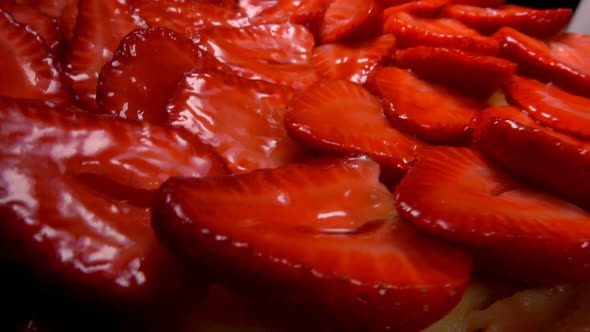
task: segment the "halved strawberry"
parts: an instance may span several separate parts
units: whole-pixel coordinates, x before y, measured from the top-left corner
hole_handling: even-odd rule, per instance
[[[503,167],[535,184],[561,195],[585,208],[590,209],[590,147],[590,140],[577,139],[568,135],[562,134],[541,126],[534,121],[520,110],[512,107],[500,107],[488,109],[480,113],[474,123],[474,138],[479,149],[489,158]]]
[[[468,148],[438,147],[422,151],[418,159],[396,189],[395,199],[400,215],[424,231],[457,244],[469,250],[474,257],[474,265],[485,269],[485,274],[528,283],[548,284],[576,282],[590,279],[590,213],[559,198],[534,189],[501,171],[483,159],[474,151]]]
[[[448,144],[460,142],[469,135],[469,127],[471,120],[478,110],[482,108],[481,104],[475,100],[442,86],[430,83],[421,79],[409,71],[393,67],[380,67],[373,73],[368,84],[382,99],[382,103],[386,117],[401,128],[427,142],[437,144]]]
[[[380,64],[391,58],[391,53],[395,45],[395,38],[391,35],[387,34],[376,38],[360,42],[355,42],[326,44],[315,47],[312,52],[312,62],[319,75],[325,78],[347,80],[355,83],[364,84],[372,71]]]
[[[202,29],[217,27],[239,27],[249,25],[248,18],[236,11],[218,6],[213,4],[190,1],[161,0],[157,1],[143,1],[135,5],[140,16],[152,27],[165,27],[178,32],[183,33],[190,37]]]
[[[456,49],[423,47],[416,47],[403,50],[397,52],[396,65],[400,67],[410,69],[420,76],[439,84],[451,87],[465,94],[484,100],[488,98],[501,87],[504,82],[512,76],[516,69],[516,64],[497,57],[473,54]]]
[[[319,29],[319,34],[318,38],[321,43],[328,43],[361,37],[366,38],[373,35],[377,36],[381,31],[381,11],[375,0],[330,0],[323,19]]]
[[[149,225],[151,199],[154,192],[164,180],[177,175],[203,176],[227,173],[223,163],[207,146],[189,141],[173,129],[97,115],[66,107],[51,107],[42,102],[0,99],[0,234],[1,246],[0,261],[9,262],[22,269],[37,282],[67,299],[100,311],[131,313],[142,316],[159,315],[169,310],[187,310],[192,300],[189,294],[203,285],[189,283],[182,269],[158,243]]]
[[[86,0],[80,2],[78,9],[79,13],[77,17],[73,40],[69,51],[65,56],[65,69],[79,104],[85,109],[92,110],[97,109],[96,94],[99,74],[105,64],[110,61],[122,38],[130,32],[147,26],[143,20],[137,15],[125,0]]]
[[[564,89],[579,95],[590,97],[590,67],[587,60],[587,55],[590,50],[590,36],[585,35],[564,33],[556,36],[546,43],[540,40],[530,37],[511,28],[506,27],[499,30],[493,36],[501,45],[500,55],[518,64],[518,73],[557,85]]]
[[[587,139],[590,139],[590,99],[571,94],[556,87],[539,81],[518,76],[514,76],[505,86],[506,97],[509,102],[527,111],[534,119],[547,126],[557,130]]]
[[[476,31],[457,21],[447,18],[421,18],[405,12],[399,11],[393,11],[385,18],[384,31],[392,34],[396,37],[399,47],[403,48],[423,45],[427,46],[455,48],[481,54],[494,55],[498,53],[499,47],[498,42],[492,38],[481,35]]]
[[[314,45],[314,37],[307,29],[300,25],[288,23],[281,24],[266,24],[240,28],[216,28],[201,31],[196,38],[200,40],[201,47],[218,60],[229,67],[238,75],[246,78],[263,80],[272,83],[284,85],[297,89],[304,89],[318,80],[317,76],[310,61],[311,51]]]
[[[364,157],[320,160],[226,177],[211,177],[198,179],[174,178],[166,182],[159,191],[154,201],[153,227],[161,241],[185,262],[212,272],[215,278],[236,292],[275,308],[295,323],[314,321],[314,330],[323,330],[330,325],[340,331],[415,331],[430,324],[448,312],[457,301],[469,278],[470,262],[463,253],[418,233],[396,217],[391,195],[379,181],[379,165]]]
[[[291,137],[314,150],[326,153],[343,155],[350,154],[366,154],[380,163],[387,172],[402,173],[414,159],[419,143],[415,140],[392,127],[383,114],[379,99],[371,94],[360,85],[346,81],[332,80],[325,80],[317,83],[295,97],[288,107],[284,120],[287,131]]]
[[[175,32],[166,28],[157,27],[134,31],[126,36],[121,42],[113,57],[112,61],[106,64],[100,74],[97,93],[97,101],[100,112],[112,114],[125,118],[143,120],[156,123],[167,123],[166,106],[169,100],[173,95],[177,85],[182,79],[184,74],[194,69],[215,66],[215,60],[203,53],[194,42],[183,34]]]
[[[290,88],[261,81],[250,80],[215,70],[206,70],[201,72],[193,72],[186,75],[181,81],[167,108],[169,123],[176,127],[183,128],[197,137],[201,141],[214,147],[234,172],[247,172],[260,168],[273,168],[300,160],[304,155],[301,147],[288,136],[282,124],[286,106],[295,93]]]
[[[383,14],[386,18],[396,12],[404,12],[422,17],[427,16],[436,16],[440,14],[441,9],[450,2],[447,0],[419,0],[417,1],[413,1],[405,2],[401,4],[389,7],[384,10]]]
[[[71,101],[71,96],[63,82],[63,75],[55,57],[50,51],[48,47],[38,34],[32,30],[29,26],[17,23],[10,14],[0,9],[0,62],[2,66],[2,75],[0,75],[0,96],[27,99],[41,99],[61,103]]]
[[[447,16],[457,20],[484,34],[492,34],[502,27],[511,27],[528,35],[540,37],[544,37],[551,36],[560,32],[566,27],[572,17],[572,10],[569,8],[547,9],[538,9],[513,5],[504,5],[492,8],[484,8],[476,6],[464,5],[457,4],[448,6],[445,11]]]

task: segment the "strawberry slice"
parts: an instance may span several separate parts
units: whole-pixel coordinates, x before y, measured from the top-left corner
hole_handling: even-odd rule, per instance
[[[232,176],[195,179],[174,178],[163,184],[154,201],[153,226],[160,240],[178,256],[190,264],[213,273],[215,278],[231,289],[279,310],[294,322],[313,321],[317,330],[325,330],[326,325],[352,331],[414,331],[427,326],[448,312],[458,300],[469,279],[470,261],[463,253],[418,233],[396,217],[391,196],[386,187],[379,182],[379,165],[365,157],[319,160]]]
[[[17,22],[24,25],[28,25],[35,31],[36,31],[48,46],[53,54],[60,55],[63,44],[62,36],[56,19],[43,14],[36,7],[21,5],[8,1],[0,2],[0,8],[11,15]]]
[[[567,25],[571,19],[573,13],[570,8],[546,9],[537,9],[513,5],[504,5],[493,8],[484,8],[476,6],[464,5],[451,5],[446,8],[445,12],[448,17],[455,19],[484,34],[492,34],[502,27],[511,27],[528,35],[540,37],[545,37],[554,35],[562,31]]]
[[[448,4],[449,0],[420,0],[416,1],[411,1],[389,7],[383,11],[383,14],[386,18],[396,12],[405,12],[410,14],[419,16],[424,17],[433,17],[439,15],[441,10]]]
[[[41,99],[61,103],[68,102],[72,99],[63,81],[63,76],[56,59],[40,36],[26,25],[17,23],[10,14],[0,9],[0,62],[2,66],[2,74],[0,78],[0,96],[27,99]]]
[[[587,252],[590,241],[590,213],[556,197],[534,189],[513,178],[490,164],[469,148],[438,147],[422,151],[418,160],[402,180],[395,192],[395,199],[400,215],[421,229],[431,234],[458,244],[469,250],[474,256],[474,264],[484,270],[485,274],[528,283],[548,284],[577,282],[590,279],[590,257]]]
[[[501,56],[514,62],[518,63],[518,72],[523,75],[529,76],[546,82],[550,82],[564,89],[576,94],[590,97],[590,66],[587,61],[587,55],[590,50],[590,37],[585,35],[564,33],[556,36],[546,43],[507,27],[501,29],[493,35],[501,45]]]
[[[99,74],[105,64],[111,60],[114,52],[122,38],[130,32],[134,30],[147,27],[144,21],[136,14],[125,0],[88,0],[80,2],[76,24],[74,31],[74,36],[70,50],[65,57],[66,64],[65,69],[79,104],[85,109],[92,110],[97,108],[96,99],[96,93]]]
[[[158,1],[144,1],[134,5],[140,15],[151,27],[165,27],[188,36],[192,36],[202,29],[217,27],[240,27],[249,25],[248,18],[233,10],[221,7],[213,4],[190,1],[162,0]]]
[[[112,114],[125,118],[143,120],[156,123],[167,123],[166,105],[174,93],[177,85],[185,73],[194,69],[215,66],[215,60],[203,54],[195,43],[183,34],[177,33],[166,28],[157,27],[134,31],[126,36],[121,42],[113,57],[112,61],[106,64],[100,74],[97,92],[97,100],[100,112]]]
[[[590,185],[590,140],[583,140],[559,133],[539,125],[524,113],[513,107],[498,107],[489,109],[481,113],[474,124],[474,137],[479,148],[489,158],[508,170],[535,184],[561,195],[585,208],[590,210],[590,193],[587,189]]]
[[[462,4],[475,6],[484,7],[493,7],[504,4],[507,0],[449,0],[450,3],[455,4]]]
[[[423,45],[426,46],[455,48],[486,55],[494,55],[498,53],[499,49],[498,42],[492,38],[480,35],[478,32],[468,27],[462,23],[448,18],[423,18],[401,11],[395,11],[389,13],[385,20],[384,31],[392,34],[396,37],[399,47],[404,48]]]
[[[374,72],[369,82],[369,86],[381,97],[385,115],[393,123],[404,129],[408,132],[430,143],[439,144],[447,144],[459,142],[466,138],[469,131],[470,121],[478,110],[482,107],[480,103],[473,99],[460,94],[445,87],[433,84],[421,79],[409,71],[393,67],[381,67]]]
[[[154,192],[166,178],[178,175],[198,176],[226,174],[224,165],[208,147],[189,141],[172,129],[101,116],[66,107],[51,107],[44,103],[0,99],[0,218],[1,262],[11,261],[46,288],[54,290],[65,298],[95,310],[131,314],[160,316],[167,310],[187,310],[195,294],[187,295],[202,286],[186,280],[181,268],[158,243],[149,225],[151,200]]]
[[[16,4],[23,5],[38,9],[43,14],[53,18],[57,19],[60,30],[65,36],[68,41],[71,41],[73,37],[73,32],[76,21],[78,0],[13,0]]]
[[[403,172],[414,159],[419,143],[392,127],[383,114],[379,99],[372,95],[360,85],[345,81],[333,80],[323,80],[298,95],[289,105],[284,120],[287,131],[291,137],[314,150],[332,154],[365,154],[376,160],[384,167],[385,171],[398,174]]]
[[[249,19],[253,24],[278,23],[290,22],[303,25],[311,31],[317,34],[327,8],[328,2],[324,0],[303,0],[299,1],[285,0],[277,0],[275,4],[267,8],[262,8],[260,12]],[[273,1],[266,1],[265,4],[269,4]]]
[[[376,38],[360,42],[356,42],[325,44],[314,48],[312,52],[312,62],[319,75],[325,78],[347,80],[355,83],[364,84],[372,71],[379,65],[388,60],[395,45],[395,38],[391,35],[387,34]]]
[[[367,38],[367,36],[378,35],[381,31],[381,11],[375,0],[330,0],[330,1],[319,29],[319,41],[322,43],[329,43],[349,39],[360,38]]]
[[[310,61],[311,51],[314,45],[314,37],[307,29],[300,25],[288,23],[281,24],[266,24],[240,28],[218,28],[201,31],[196,38],[200,40],[202,48],[233,70],[237,75],[251,79],[263,80],[271,83],[285,85],[297,89],[304,89],[318,80],[317,76]]]
[[[590,99],[574,95],[566,92],[554,86],[540,82],[536,80],[515,76],[505,86],[506,97],[509,102],[527,111],[534,119],[547,126],[560,131],[587,139],[590,139],[590,119],[588,115],[590,112]]]
[[[287,134],[283,126],[283,117],[286,106],[295,93],[292,89],[262,81],[251,80],[213,70],[207,70],[202,72],[193,72],[186,75],[179,85],[167,108],[169,121],[173,126],[183,128],[197,137],[201,141],[214,147],[234,172],[247,172],[260,168],[273,168],[300,160],[304,154],[302,150]],[[240,129],[235,129],[238,122]]]
[[[396,65],[403,68],[410,69],[420,76],[439,84],[451,87],[465,94],[484,100],[488,98],[501,87],[503,83],[511,77],[516,69],[516,64],[497,57],[472,54],[455,49],[424,47],[416,47],[403,50],[397,52]]]

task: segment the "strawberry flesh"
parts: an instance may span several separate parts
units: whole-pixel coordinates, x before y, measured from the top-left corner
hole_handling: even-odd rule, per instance
[[[163,184],[154,201],[153,226],[162,242],[180,258],[200,269],[211,271],[218,280],[233,290],[288,314],[291,322],[314,322],[319,330],[327,326],[354,331],[379,331],[389,329],[397,331],[414,331],[427,326],[445,314],[457,301],[469,278],[470,262],[463,253],[418,233],[396,217],[391,195],[379,181],[379,166],[365,157],[319,160],[228,177],[213,177],[197,179],[174,178]]]
[[[505,173],[488,162],[470,148],[436,147],[424,151],[396,189],[395,196],[396,205],[401,216],[419,228],[439,238],[453,242],[470,251],[473,256],[476,267],[486,275],[531,284],[569,283],[586,280],[590,277],[590,256],[588,252],[590,241],[590,213],[557,197],[532,188]]]
[[[381,28],[381,12],[377,4],[374,0],[330,0],[321,24],[319,31],[319,41],[322,43],[328,43],[361,37],[366,38],[379,33]]]

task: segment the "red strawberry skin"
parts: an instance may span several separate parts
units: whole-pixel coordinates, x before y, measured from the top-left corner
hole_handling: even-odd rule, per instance
[[[482,112],[474,123],[474,137],[477,146],[483,154],[504,168],[533,183],[564,197],[586,209],[590,209],[590,192],[586,189],[590,187],[590,141],[577,139],[541,126],[517,108],[509,107],[487,109]]]
[[[0,260],[13,263],[25,269],[36,282],[66,298],[93,310],[122,313],[130,315],[163,314],[162,305],[170,305],[171,311],[190,307],[190,289],[198,290],[203,284],[196,283],[192,286],[186,282],[183,270],[158,243],[149,226],[150,204],[153,193],[165,179],[173,175],[188,174],[195,176],[226,174],[224,164],[207,147],[192,144],[172,129],[145,125],[120,119],[99,116],[75,109],[61,107],[55,108],[42,103],[0,99],[0,132],[2,137],[0,147],[0,190],[1,200],[0,209],[2,250]]]
[[[319,38],[320,43],[328,43],[350,39],[361,38],[366,38],[369,36],[373,36],[379,33],[381,28],[381,11],[377,4],[374,0],[330,0],[319,29]]]
[[[544,284],[569,283],[587,280],[590,276],[590,257],[588,253],[590,241],[590,213],[557,197],[532,188],[510,176],[483,159],[479,154],[469,148],[437,147],[422,151],[417,161],[402,180],[395,192],[396,205],[401,216],[428,233],[461,246],[473,254],[475,267],[485,275],[530,284]]]
[[[262,170],[230,177],[213,177],[197,179],[173,178],[165,183],[154,200],[153,226],[162,242],[187,263],[214,273],[214,277],[235,291],[286,313],[291,321],[308,324],[318,330],[325,330],[329,326],[348,331],[377,331],[391,329],[397,331],[414,331],[429,325],[453,306],[469,277],[470,261],[460,252],[423,236],[395,218],[390,193],[378,180],[378,165],[370,160],[345,158],[318,160],[303,164],[292,164],[283,168]]]

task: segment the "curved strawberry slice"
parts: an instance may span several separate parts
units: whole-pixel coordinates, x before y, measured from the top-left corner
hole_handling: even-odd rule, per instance
[[[325,78],[347,80],[355,83],[364,84],[371,73],[378,65],[388,60],[395,45],[395,37],[387,34],[379,37],[361,42],[357,42],[326,44],[315,47],[312,52],[312,62],[319,75]]]
[[[328,43],[361,37],[366,38],[369,36],[378,35],[381,31],[381,11],[377,4],[374,0],[330,0],[319,29],[319,39],[321,43]]]
[[[236,74],[245,78],[263,80],[271,83],[285,85],[297,89],[302,89],[314,83],[318,78],[310,62],[311,50],[314,44],[314,37],[307,29],[300,25],[288,23],[281,24],[266,24],[240,28],[218,28],[201,31],[198,35],[201,47],[221,62],[233,70]]]
[[[534,189],[513,178],[491,165],[470,148],[438,147],[422,151],[418,160],[402,180],[395,192],[396,205],[400,214],[419,228],[431,234],[458,244],[469,250],[474,257],[474,264],[485,269],[485,274],[528,283],[551,284],[576,282],[590,279],[590,257],[587,250],[590,245],[590,213],[556,197]]]
[[[459,142],[466,138],[469,133],[469,127],[471,120],[482,105],[475,100],[460,94],[447,88],[430,83],[421,79],[409,71],[393,67],[381,67],[374,72],[369,82],[371,89],[381,96],[385,114],[390,121],[421,139],[434,144],[449,144]]]
[[[162,124],[167,123],[166,106],[184,74],[194,69],[217,66],[216,61],[199,50],[197,45],[184,35],[165,28],[149,28],[142,30],[136,30],[125,37],[121,42],[111,62],[107,63],[100,74],[97,95],[97,100],[100,112],[112,114],[125,118],[144,120],[150,122]]]
[[[197,137],[201,141],[214,147],[234,172],[246,172],[261,168],[274,168],[292,162],[301,160],[305,154],[298,144],[288,137],[283,125],[283,117],[287,104],[293,97],[294,91],[290,88],[261,81],[251,80],[213,70],[207,70],[202,72],[193,72],[185,76],[180,83],[167,108],[169,123],[176,127],[183,128]]]
[[[159,238],[174,253],[189,263],[212,272],[217,279],[235,291],[287,313],[291,321],[325,323],[350,330],[377,331],[390,329],[397,331],[415,331],[430,324],[448,312],[458,300],[469,279],[470,261],[463,253],[418,233],[396,217],[391,195],[379,181],[379,165],[365,158],[319,160],[227,177],[213,177],[197,179],[174,178],[166,182],[159,191],[153,205],[153,225]]]
[[[590,209],[590,175],[588,171],[590,167],[590,140],[582,140],[542,127],[518,109],[510,107],[488,109],[479,114],[474,125],[474,138],[479,149],[488,157],[503,167],[535,184],[559,194],[586,209]]]
[[[440,10],[444,8],[449,2],[448,0],[421,0],[417,1],[411,1],[396,5],[386,8],[383,12],[383,14],[386,18],[396,12],[405,12],[410,14],[419,16],[424,17],[432,17],[436,16],[440,14]]]
[[[273,6],[261,8],[259,13],[252,17],[250,17],[250,21],[254,24],[277,23],[281,23],[290,22],[303,25],[316,34],[327,9],[328,2],[323,0],[304,0],[300,1],[284,0],[277,0],[275,1],[261,1],[261,3],[269,4],[274,2]]]
[[[501,56],[514,62],[518,63],[518,73],[557,85],[564,89],[576,94],[590,97],[590,67],[587,60],[587,55],[590,50],[590,37],[585,35],[564,33],[556,36],[545,43],[537,39],[530,37],[511,28],[502,28],[492,36],[501,44]]]
[[[455,4],[462,4],[475,6],[484,7],[492,7],[504,4],[507,0],[449,0],[450,3]]]
[[[132,31],[148,27],[145,23],[133,10],[126,0],[88,0],[80,2],[71,48],[65,56],[65,70],[76,95],[78,103],[85,109],[94,111],[97,107],[96,94],[99,74],[105,64],[110,61],[122,38]]]
[[[406,170],[409,163],[414,160],[419,143],[415,140],[392,127],[383,114],[380,101],[360,85],[345,81],[331,80],[325,80],[317,83],[295,97],[288,107],[284,120],[287,131],[291,137],[314,150],[332,154],[365,154],[376,160],[388,171],[399,173]]]
[[[57,20],[61,31],[65,36],[68,41],[72,41],[73,31],[76,21],[78,0],[13,0],[16,4],[23,5],[35,8],[41,12],[41,13]]]
[[[0,62],[2,66],[2,74],[0,78],[0,96],[15,98],[46,100],[61,103],[69,102],[71,97],[63,81],[63,75],[58,65],[58,61],[38,34],[30,29],[29,25],[18,24],[10,14],[0,9]]]
[[[177,310],[189,305],[191,296],[185,294],[194,287],[185,280],[183,270],[158,243],[149,226],[150,204],[154,192],[166,178],[178,175],[200,176],[227,174],[223,162],[206,146],[188,141],[173,129],[153,126],[93,114],[76,109],[62,107],[56,108],[40,103],[0,99],[0,212],[1,261],[15,262],[48,289],[56,289],[66,298],[76,301],[86,301],[87,307],[102,310],[145,315],[147,310],[153,310],[154,315],[162,314],[161,308],[169,305]]]
[[[386,17],[384,27],[384,31],[392,34],[396,37],[399,47],[404,48],[416,46],[427,46],[453,48],[460,49],[480,54],[493,55],[497,54],[499,50],[498,42],[492,38],[482,35],[463,24],[452,19],[446,18],[421,18],[405,12],[395,11]]]
[[[510,27],[531,36],[546,37],[554,35],[562,31],[567,25],[571,19],[573,14],[571,8],[545,9],[538,9],[513,5],[504,5],[492,8],[484,8],[476,6],[464,5],[451,5],[446,8],[445,13],[449,17],[457,20],[484,34],[492,34],[502,27]]]
[[[488,99],[493,93],[501,88],[502,84],[512,76],[516,69],[516,64],[500,58],[467,53],[456,49],[424,47],[416,47],[403,50],[397,52],[396,65],[400,67],[410,69],[420,76],[436,83],[453,88],[465,94],[484,100]]]
[[[505,85],[506,98],[509,102],[527,111],[534,119],[547,126],[560,131],[586,139],[590,139],[590,99],[571,94],[556,87],[536,80],[515,76]]]

